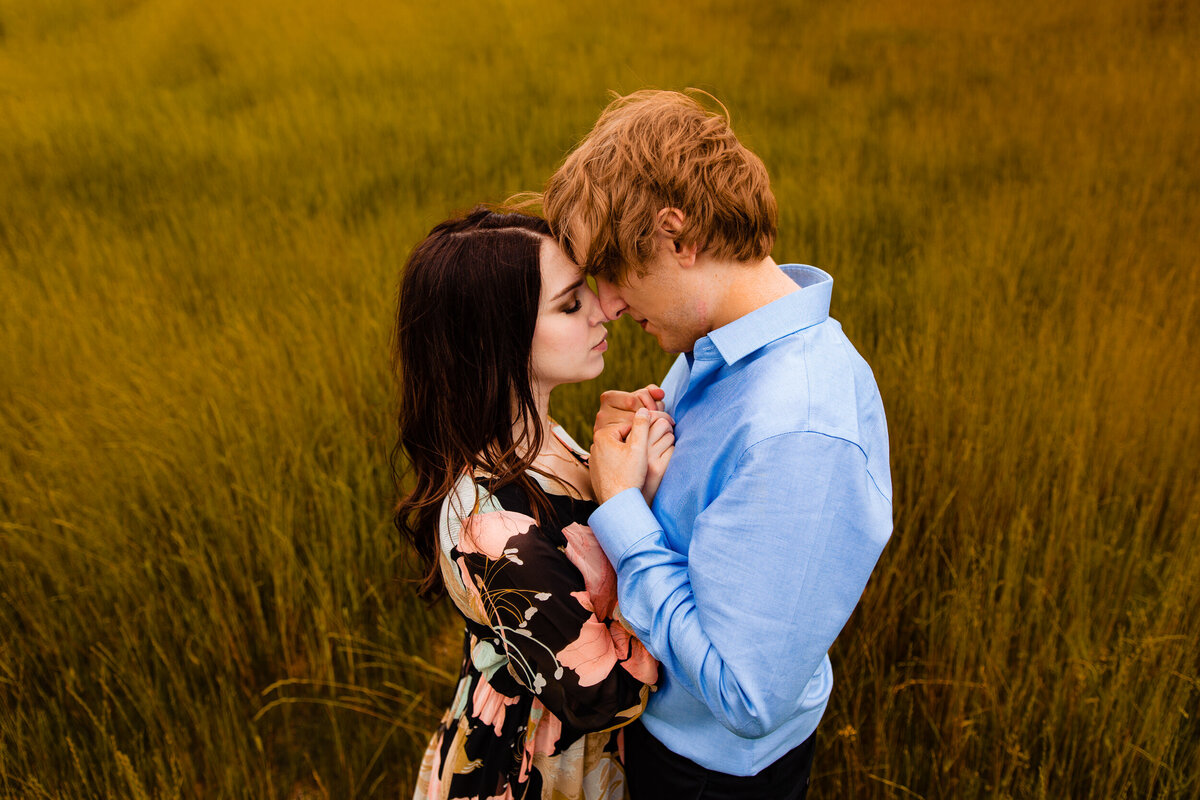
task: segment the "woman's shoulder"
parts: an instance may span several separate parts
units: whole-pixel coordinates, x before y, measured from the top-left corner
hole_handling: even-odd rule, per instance
[[[442,509],[438,516],[438,544],[447,558],[461,540],[463,528],[470,517],[479,517],[501,512],[504,517],[528,517],[532,523],[534,516],[533,506],[523,489],[515,483],[506,483],[501,487],[491,475],[477,473],[473,475],[464,474],[458,478],[453,489],[442,501]],[[556,505],[551,498],[551,506],[558,512]]]
[[[487,471],[477,469],[473,472],[461,474],[442,503],[438,518],[438,539],[441,552],[447,558],[453,561],[452,551],[459,547],[464,528],[473,517],[476,528],[483,521],[480,517],[498,512],[493,521],[504,519],[533,523],[534,519],[541,519],[541,524],[536,526],[551,543],[560,547],[566,544],[559,531],[571,523],[584,523],[597,505],[592,501],[575,498],[562,492],[562,484],[534,470],[527,470],[525,482],[501,480]],[[586,464],[587,453],[556,423],[552,423],[553,434]],[[531,498],[530,491],[538,496]]]
[[[455,483],[451,492],[444,498],[439,515],[439,543],[441,551],[448,557],[453,549],[459,546],[464,525],[470,517],[495,512],[507,512],[532,516],[528,501],[520,490],[512,485],[496,488],[491,477],[482,473],[473,474],[463,473]]]
[[[439,566],[448,595],[467,619],[484,626],[489,626],[489,619],[468,566],[462,560],[464,555],[471,554],[501,558],[511,535],[530,531],[535,523],[532,517],[516,509],[506,508],[500,496],[508,492],[491,490],[488,477],[463,473],[455,483],[453,489],[442,501],[438,522]]]

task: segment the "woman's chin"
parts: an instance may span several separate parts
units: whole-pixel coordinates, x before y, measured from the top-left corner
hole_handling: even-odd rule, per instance
[[[578,382],[581,382],[593,379],[601,375],[604,369],[604,361],[602,356],[600,356],[597,365],[593,368],[587,370],[585,374],[580,378]]]

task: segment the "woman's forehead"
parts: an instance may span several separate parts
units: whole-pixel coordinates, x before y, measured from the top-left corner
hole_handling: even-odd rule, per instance
[[[550,290],[552,296],[568,286],[575,283],[584,277],[583,269],[571,260],[554,240],[544,237],[540,253],[540,261],[543,286],[544,290]]]

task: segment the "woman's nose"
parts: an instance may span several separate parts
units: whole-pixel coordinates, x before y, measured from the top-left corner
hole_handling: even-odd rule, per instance
[[[589,290],[588,293],[589,297],[588,308],[588,321],[590,325],[595,326],[605,323],[609,319],[603,309],[596,293]]]

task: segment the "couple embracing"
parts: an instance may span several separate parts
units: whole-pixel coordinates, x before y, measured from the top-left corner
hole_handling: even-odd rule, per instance
[[[483,210],[441,224],[413,251],[402,278],[394,352],[401,379],[400,440],[416,482],[398,506],[396,521],[428,568],[421,591],[427,597],[449,596],[465,620],[463,666],[453,700],[425,753],[414,798],[800,798],[806,796],[815,733],[833,688],[828,650],[855,606],[892,528],[887,433],[882,403],[872,373],[829,313],[832,279],[821,270],[772,259],[778,213],[763,163],[736,139],[725,118],[680,93],[647,91],[616,99],[550,180],[541,199],[545,218]],[[607,344],[605,322],[627,313],[667,351],[681,354],[659,386],[604,394],[589,455],[548,414],[554,387],[599,376]]]

